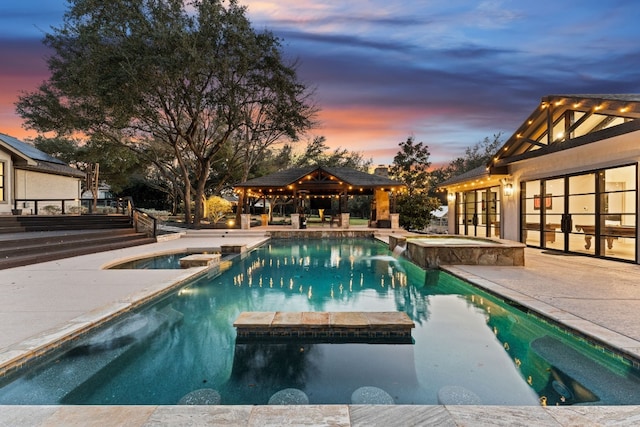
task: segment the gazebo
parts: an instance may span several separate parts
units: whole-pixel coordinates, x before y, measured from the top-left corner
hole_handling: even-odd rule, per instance
[[[248,200],[253,199],[274,200],[281,199],[292,200],[295,212],[291,217],[293,228],[304,228],[305,209],[329,210],[333,205],[332,201],[337,200],[338,209],[334,214],[342,228],[348,228],[349,219],[348,206],[348,199],[355,195],[366,195],[373,196],[371,206],[371,226],[382,228],[398,227],[397,215],[393,214],[395,195],[406,190],[404,184],[384,176],[371,174],[345,167],[311,167],[282,170],[273,174],[249,180],[235,186],[234,191],[239,194],[239,208],[243,214],[248,214]],[[243,220],[242,228],[248,228],[248,221]]]

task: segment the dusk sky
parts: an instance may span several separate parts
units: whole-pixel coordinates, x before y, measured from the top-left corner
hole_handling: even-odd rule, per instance
[[[539,103],[541,97],[552,94],[640,93],[640,0],[496,0],[480,1],[450,0],[394,1],[360,0],[323,2],[302,0],[242,1],[255,28],[271,30],[282,39],[286,57],[299,60],[299,77],[307,86],[315,88],[315,100],[321,109],[319,126],[307,138],[324,134],[330,147],[358,151],[376,164],[391,163],[400,143],[410,136],[428,145],[434,165],[445,164],[464,153],[465,148],[499,132],[509,137]],[[0,6],[0,131],[23,139],[35,136],[35,132],[24,130],[14,104],[21,92],[34,90],[48,75],[45,59],[48,53],[41,44],[44,33],[61,24],[67,4],[65,0],[22,0],[17,2],[4,1]]]

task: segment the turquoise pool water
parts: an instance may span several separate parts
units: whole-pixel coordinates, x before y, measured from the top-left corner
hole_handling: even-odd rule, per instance
[[[195,252],[178,252],[180,253],[165,254],[142,258],[120,263],[109,267],[109,269],[180,269],[180,259],[194,253]]]
[[[194,390],[209,389],[217,391],[222,404],[266,404],[276,392],[292,387],[303,391],[311,404],[350,403],[353,391],[366,386],[381,388],[398,404],[437,404],[444,390],[466,390],[485,405],[590,404],[640,404],[640,383],[637,372],[626,361],[519,310],[447,273],[423,270],[405,260],[392,257],[385,244],[372,240],[324,240],[276,240],[233,260],[227,270],[217,276],[196,281],[139,312],[109,326],[6,381],[0,389],[0,404],[175,404]],[[242,311],[393,311],[405,311],[416,323],[411,344],[349,343],[332,344],[305,341],[237,343],[232,323]]]

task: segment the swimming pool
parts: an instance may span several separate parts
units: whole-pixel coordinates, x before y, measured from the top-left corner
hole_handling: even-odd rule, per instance
[[[289,388],[301,389],[312,403],[349,403],[353,392],[363,386],[375,386],[389,393],[396,404],[437,404],[440,392],[456,387],[472,392],[482,404],[533,405],[542,399],[548,404],[594,403],[601,404],[627,404],[640,402],[640,388],[637,372],[624,361],[512,307],[446,273],[423,270],[405,260],[393,258],[385,245],[372,240],[273,241],[234,261],[228,271],[214,278],[203,278],[141,311],[83,340],[39,366],[34,366],[0,390],[0,404],[174,404],[194,390],[216,389],[223,404],[266,404],[276,392]],[[401,345],[357,343],[337,344],[297,341],[275,343],[263,342],[236,344],[233,322],[241,311],[405,311],[416,324],[412,344]]]

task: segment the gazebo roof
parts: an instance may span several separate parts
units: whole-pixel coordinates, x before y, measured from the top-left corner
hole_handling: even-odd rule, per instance
[[[313,166],[315,167],[297,168],[283,170],[270,175],[256,178],[236,185],[235,188],[244,189],[258,194],[290,195],[301,191],[316,195],[358,194],[372,194],[376,188],[388,191],[399,191],[405,187],[402,183],[388,178],[359,171],[351,168],[341,167],[334,168]]]

